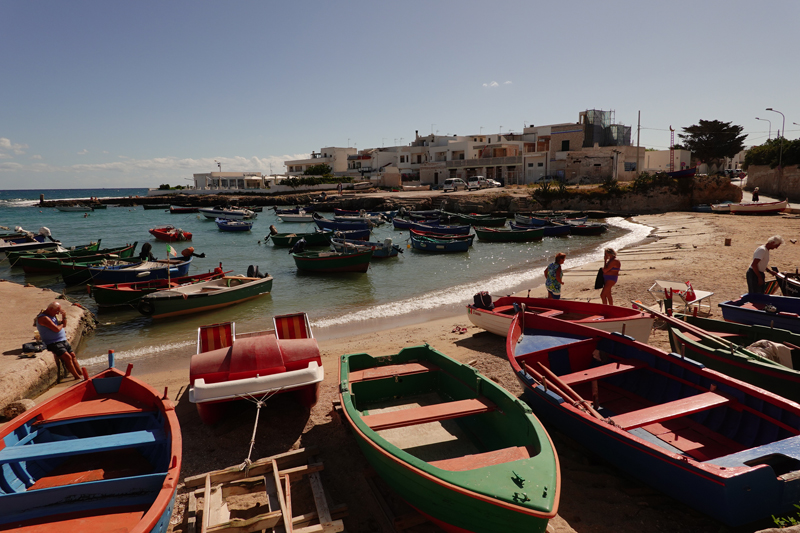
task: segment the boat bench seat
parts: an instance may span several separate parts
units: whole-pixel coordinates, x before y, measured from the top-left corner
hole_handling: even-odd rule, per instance
[[[626,359],[619,362],[610,363],[565,375],[559,376],[564,383],[570,386],[624,373],[649,366],[642,361],[637,359]]]
[[[562,312],[564,311],[552,309],[554,310],[550,310],[539,313],[535,313],[539,316],[548,317],[556,317],[564,313]]]
[[[699,412],[723,405],[731,401],[730,398],[714,392],[706,392],[692,396],[619,415],[610,418],[615,424],[625,430],[636,428],[657,422],[661,422],[690,415]]]
[[[141,430],[126,433],[84,438],[68,439],[36,444],[30,444],[8,447],[0,450],[0,464],[49,459],[51,458],[115,450],[159,443],[165,441],[165,433],[161,430]]]
[[[530,455],[526,447],[522,446],[510,447],[492,451],[436,461],[430,461],[429,464],[443,470],[454,471],[466,471],[501,464],[510,463],[514,461],[528,459]]]
[[[402,364],[370,368],[363,370],[349,372],[348,381],[351,383],[397,376],[404,376],[438,370],[440,369],[433,364],[426,362],[416,362],[412,363]]]
[[[374,431],[397,428],[463,417],[493,411],[496,406],[487,400],[478,398],[450,402],[381,413],[363,416],[362,420]]]
[[[127,506],[142,506],[149,507],[162,487],[167,473],[161,472],[151,474],[72,484],[0,495],[0,505],[4,510],[2,518],[3,524],[68,513]]]
[[[593,316],[588,316],[577,321],[578,322],[589,322],[606,319],[606,317],[602,315],[591,315]]]

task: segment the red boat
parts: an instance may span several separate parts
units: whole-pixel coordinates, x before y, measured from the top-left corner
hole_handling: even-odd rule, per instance
[[[413,228],[409,228],[410,234],[420,237],[422,236],[427,237],[435,238],[441,240],[468,240],[474,238],[474,234],[462,234],[458,235],[442,234],[437,234],[437,233],[419,230]]]
[[[198,330],[197,354],[191,357],[189,401],[196,404],[201,420],[207,424],[213,424],[223,416],[227,402],[240,399],[263,400],[279,392],[293,391],[297,393],[302,404],[309,409],[317,403],[320,384],[325,376],[318,345],[312,334],[306,313],[297,313],[273,317],[274,330],[239,334],[235,334],[235,324],[231,322],[202,326]]]
[[[175,228],[170,225],[159,228],[153,228],[149,230],[150,234],[160,241],[171,242],[188,241],[192,240],[192,234],[179,228]]]

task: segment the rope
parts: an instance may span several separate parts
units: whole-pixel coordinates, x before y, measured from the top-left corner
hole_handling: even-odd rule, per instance
[[[259,399],[248,393],[246,394],[239,394],[238,397],[255,403],[257,410],[253,430],[250,441],[248,455],[239,466],[239,470],[245,472],[245,477],[249,477],[249,470],[252,464],[251,456],[253,451],[256,437],[261,408],[265,405],[267,400],[282,390],[283,386],[281,388],[270,391],[266,393]]]

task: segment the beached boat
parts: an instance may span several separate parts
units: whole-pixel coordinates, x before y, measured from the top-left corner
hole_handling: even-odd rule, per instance
[[[732,214],[761,215],[776,214],[785,210],[788,206],[788,199],[782,201],[766,202],[746,202],[730,205],[730,211]]]
[[[403,253],[402,248],[398,245],[392,243],[392,239],[388,238],[381,242],[374,242],[355,240],[351,240],[335,237],[331,238],[331,247],[334,251],[351,253],[355,251],[365,251],[369,250],[373,251],[372,259],[379,259],[397,257],[399,253]]]
[[[231,232],[243,232],[251,230],[254,222],[249,220],[238,220],[216,219],[215,222],[220,231]]]
[[[59,246],[52,250],[43,251],[42,253],[36,253],[32,251],[22,251],[18,252],[14,251],[9,251],[5,254],[10,266],[16,266],[19,259],[32,257],[43,258],[59,258],[86,255],[95,254],[99,249],[101,238],[97,241],[84,245],[78,245],[66,248]]]
[[[214,220],[218,218],[222,218],[230,220],[241,220],[254,218],[258,215],[251,210],[220,207],[215,207],[211,208],[199,208],[198,212],[203,215],[207,219]]]
[[[315,212],[312,214],[314,223],[322,230],[342,231],[347,230],[370,230],[374,225],[368,221],[360,221],[338,222],[324,217]]]
[[[457,240],[441,239],[423,236],[411,235],[411,245],[413,249],[433,253],[447,253],[466,252],[472,246],[474,235],[471,235],[469,239],[463,240]]]
[[[784,330],[761,326],[747,325],[708,319],[698,322],[690,316],[683,316],[685,322],[676,317],[669,320],[670,345],[674,352],[732,377],[762,388],[796,402],[800,402],[800,371],[794,369],[794,357],[800,362],[800,348],[796,343],[800,343],[800,335]],[[750,344],[768,338],[773,342],[783,344],[782,348],[774,346],[775,361],[746,347]],[[711,329],[707,330],[700,326],[701,323]]]
[[[571,227],[569,224],[561,223],[552,223],[541,226],[532,226],[520,224],[514,222],[510,223],[511,230],[512,229],[516,230],[541,228],[544,230],[543,237],[558,236],[567,236],[571,234]]]
[[[570,230],[572,235],[580,235],[597,236],[602,234],[606,232],[608,228],[606,224],[596,223],[587,223],[585,224],[570,224]]]
[[[300,223],[311,222],[314,220],[313,213],[308,213],[301,209],[298,213],[283,213],[278,215],[278,217],[282,222],[291,223]]]
[[[3,446],[0,450],[0,529],[22,532],[152,532],[167,533],[182,463],[182,442],[178,419],[171,401],[145,383],[132,377],[130,365],[126,373],[111,367],[86,380],[79,382],[15,418],[0,429]]]
[[[170,225],[162,227],[149,229],[149,233],[158,240],[165,242],[179,242],[192,240],[192,233]]]
[[[73,206],[57,206],[55,207],[58,211],[63,212],[91,212],[94,210],[93,207],[86,205],[75,205]]]
[[[429,233],[453,235],[466,235],[470,233],[471,229],[471,225],[453,225],[431,224],[412,223],[409,227],[409,229],[414,229]]]
[[[433,218],[416,220],[394,217],[392,221],[394,229],[399,230],[405,230],[409,229],[414,228],[416,224],[420,223],[428,225],[433,224],[438,224],[440,219],[438,218]]]
[[[673,178],[687,178],[694,177],[696,173],[697,169],[696,167],[688,168],[676,171],[665,173],[669,176]]]
[[[737,322],[745,324],[759,324],[800,333],[800,298],[749,293],[741,296],[738,300],[725,301],[719,304],[722,311],[723,317],[726,321]]]
[[[457,235],[441,234],[437,233],[418,230],[413,228],[409,228],[410,235],[415,235],[421,237],[423,236],[443,240],[470,240],[474,239],[475,235],[473,234],[463,234]]]
[[[519,230],[515,229],[485,228],[487,227],[474,226],[475,233],[481,241],[490,242],[529,242],[542,240],[544,233],[544,227],[536,229],[525,229]]]
[[[337,252],[313,252],[293,253],[292,255],[298,270],[311,272],[326,273],[355,272],[362,273],[367,272],[373,253],[371,250],[351,253]]]
[[[731,210],[730,207],[733,202],[729,201],[725,202],[711,205],[711,209],[713,213],[722,214],[730,214]]]
[[[267,275],[263,277],[225,276],[219,278],[187,284],[153,292],[142,296],[137,306],[140,313],[155,319],[184,315],[226,307],[250,300],[262,295],[270,293],[274,277]]]
[[[620,332],[628,335],[641,342],[647,342],[652,329],[653,319],[649,314],[630,308],[578,301],[542,298],[504,296],[493,300],[491,308],[479,304],[479,299],[467,306],[468,319],[476,326],[503,337],[507,336],[512,319],[523,307],[527,312],[543,316],[552,317],[589,326],[609,332]]]
[[[187,259],[177,259],[150,261],[135,263],[89,266],[88,270],[91,281],[97,284],[126,283],[145,280],[187,276],[192,258]]]
[[[557,223],[580,224],[584,224],[588,221],[588,216],[575,217],[569,218],[565,216],[535,216],[519,214],[516,214],[514,219],[517,224],[532,226],[545,226]]]
[[[177,287],[186,284],[213,279],[217,279],[230,272],[224,272],[220,270],[211,272],[189,276],[166,279],[158,279],[128,283],[102,284],[88,284],[87,289],[89,294],[101,308],[132,305],[137,303],[142,296],[165,289]]]
[[[279,392],[294,392],[308,410],[317,402],[320,384],[324,378],[324,370],[318,346],[305,313],[297,313],[273,317],[273,330],[239,334],[235,333],[235,324],[231,322],[202,326],[198,330],[197,354],[191,357],[190,374],[189,401],[195,404],[202,421],[211,425],[222,417],[228,402],[243,399],[262,399]]]
[[[189,206],[179,206],[171,205],[169,208],[171,214],[184,214],[199,213],[199,207]]]
[[[778,272],[775,274],[780,289],[783,296],[792,297],[800,297],[800,273],[796,271],[795,273],[787,272]]]
[[[488,214],[477,214],[473,213],[469,214],[449,213],[451,212],[442,211],[442,215],[446,217],[450,220],[459,224],[465,224],[484,227],[501,227],[506,225],[506,217],[498,217]]]
[[[170,204],[143,204],[143,209],[146,210],[167,210],[171,207]]]
[[[109,248],[84,254],[63,256],[54,258],[33,256],[23,256],[18,259],[17,266],[21,267],[25,273],[31,274],[42,273],[59,273],[61,262],[68,262],[78,261],[86,263],[99,262],[105,259],[129,259],[134,255],[137,243],[134,243],[123,247]]]
[[[526,405],[472,367],[449,358],[427,345],[404,348],[396,355],[373,357],[365,353],[340,356],[339,392],[343,413],[354,433],[358,444],[370,464],[389,486],[413,507],[447,532],[545,532],[548,521],[557,514],[561,488],[558,458],[554,446],[543,426]]]
[[[795,510],[800,479],[800,405],[707,368],[693,360],[664,352],[623,335],[528,313],[515,316],[507,338],[507,357],[535,414],[620,469],[676,499],[734,528]]]

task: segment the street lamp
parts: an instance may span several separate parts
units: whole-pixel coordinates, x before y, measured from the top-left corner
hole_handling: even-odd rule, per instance
[[[785,116],[783,113],[772,108],[766,108],[766,110],[772,111],[781,114],[783,118],[781,139],[781,143],[779,153],[779,166],[782,170],[782,155],[783,139],[785,136]]]
[[[762,119],[758,117],[755,117],[757,121],[758,120],[767,121],[769,124],[769,133],[768,140],[771,140],[771,121],[767,119]]]
[[[220,173],[221,171],[221,163],[219,161],[215,160],[216,165],[217,164],[219,171]]]

